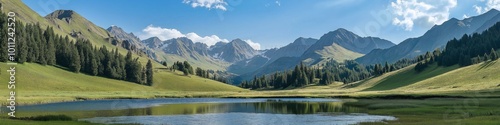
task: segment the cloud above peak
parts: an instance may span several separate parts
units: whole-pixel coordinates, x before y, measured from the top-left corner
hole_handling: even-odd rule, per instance
[[[415,25],[425,27],[443,23],[444,22],[449,19],[450,9],[451,9],[457,6],[457,0],[398,0],[391,3],[389,9],[393,13],[395,17],[394,17],[392,22],[394,25],[403,27],[406,31],[411,31]]]
[[[481,2],[486,2],[483,4],[485,4],[484,6],[474,5],[473,6],[473,7],[475,10],[477,14],[481,14],[486,12],[492,9],[495,9],[500,10],[500,0],[481,0]]]
[[[248,39],[243,41],[247,42],[246,43],[250,45],[253,49],[257,50],[261,50],[261,46],[260,43],[254,42],[252,40]]]
[[[183,0],[183,3],[191,5],[193,8],[202,7],[206,8],[210,10],[211,9],[218,9],[224,11],[228,10],[227,9],[226,7],[228,4],[223,0]]]
[[[194,42],[198,42],[207,44],[208,46],[215,45],[215,43],[220,42],[228,42],[228,40],[226,39],[222,39],[219,37],[215,35],[205,36],[200,36],[196,33],[192,32],[185,34],[182,33],[176,29],[173,29],[158,27],[151,25],[150,25],[143,29],[141,33],[139,33],[139,38],[142,39],[146,39],[152,37],[157,37],[161,40],[166,40],[174,38],[185,37],[189,38],[190,39]]]

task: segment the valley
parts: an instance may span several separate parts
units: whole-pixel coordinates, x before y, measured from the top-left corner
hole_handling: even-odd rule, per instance
[[[220,38],[216,35],[200,37],[194,32],[184,34],[174,29],[164,29],[148,24],[146,28],[156,28],[174,35],[168,37],[144,35],[145,29],[140,33],[124,30],[134,26],[129,25],[102,27],[98,25],[75,10],[59,9],[43,15],[39,15],[40,8],[31,8],[22,0],[0,0],[2,17],[7,17],[6,12],[16,13],[15,26],[0,24],[0,49],[7,49],[6,36],[15,36],[6,32],[10,28],[16,28],[15,37],[18,41],[14,47],[18,53],[12,60],[8,60],[6,51],[0,52],[0,82],[7,83],[12,80],[11,74],[4,71],[15,65],[15,105],[21,107],[35,107],[33,111],[20,109],[19,118],[0,117],[0,123],[13,124],[162,124],[174,120],[173,124],[202,124],[215,119],[223,119],[221,123],[213,122],[209,124],[265,124],[272,120],[276,124],[281,122],[313,124],[312,118],[316,124],[326,124],[353,119],[340,124],[498,124],[500,116],[496,108],[500,103],[500,11],[492,8],[477,15],[458,19],[452,17],[435,24],[417,37],[406,37],[401,41],[392,41],[380,37],[361,35],[342,27],[331,28],[313,37],[297,37],[292,41],[278,41],[286,43],[278,47],[261,49],[260,45],[247,38],[253,35],[243,35],[229,39]],[[0,87],[1,111],[5,110],[5,105],[12,105],[10,87]],[[74,108],[79,106],[86,107],[91,103],[104,106],[96,109]],[[250,122],[232,120],[249,116]],[[123,101],[123,106],[109,105]],[[6,23],[10,20],[1,18],[0,23]],[[51,109],[55,111],[43,111],[40,107]],[[255,120],[251,118],[264,117],[268,119]],[[227,32],[242,33],[238,29]],[[183,1],[183,5],[194,1]],[[127,19],[116,19],[111,21],[121,21]],[[213,42],[200,42],[207,39]],[[193,3],[192,8],[200,6]]]

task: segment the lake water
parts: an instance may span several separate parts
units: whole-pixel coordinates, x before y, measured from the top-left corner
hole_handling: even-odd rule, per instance
[[[344,100],[335,99],[293,98],[259,99],[235,99],[213,98],[170,98],[168,99],[139,99],[82,101],[25,106],[21,106],[18,110],[20,113],[35,114],[63,114],[77,118],[82,121],[87,121],[95,123],[114,124],[155,124],[188,125],[192,124],[199,125],[264,125],[271,124],[302,125],[308,124],[317,125],[337,125],[358,124],[364,122],[380,122],[397,119],[395,117],[366,114],[366,110],[360,108],[344,105]]]

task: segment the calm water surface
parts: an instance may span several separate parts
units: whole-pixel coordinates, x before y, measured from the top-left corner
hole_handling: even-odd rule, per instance
[[[396,120],[396,118],[391,116],[370,115],[365,113],[367,111],[360,108],[344,105],[344,100],[334,99],[293,98],[257,99],[232,99],[210,98],[174,98],[170,99],[143,99],[109,100],[83,101],[24,106],[19,107],[18,111],[23,113],[36,114],[65,114],[69,116],[77,118],[82,121],[87,121],[95,123],[114,124],[144,124],[161,125],[165,124],[178,125],[262,125],[273,124],[296,125],[312,124],[313,125],[335,125],[358,124],[362,122],[381,122],[389,120]]]

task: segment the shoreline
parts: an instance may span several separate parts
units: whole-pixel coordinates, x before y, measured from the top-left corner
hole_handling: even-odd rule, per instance
[[[115,100],[138,99],[151,99],[174,98],[226,98],[230,99],[233,98],[238,99],[242,99],[249,98],[247,99],[258,98],[325,98],[348,99],[386,99],[390,100],[393,99],[397,100],[397,99],[420,100],[434,98],[494,98],[500,98],[500,95],[492,95],[480,97],[475,97],[459,95],[434,94],[382,94],[360,95],[354,95],[356,94],[348,95],[309,95],[311,94],[305,95],[298,94],[296,95],[271,95],[273,94],[265,95],[242,95],[222,96],[215,94],[213,95],[169,95],[157,95],[150,97],[144,97],[122,96],[113,96],[92,98],[78,97],[74,97],[73,99],[69,99],[65,100],[66,99],[47,101],[21,101],[17,102],[16,106],[38,105],[45,104],[57,103],[74,102],[92,100]],[[2,102],[2,106],[6,104],[6,102]]]

